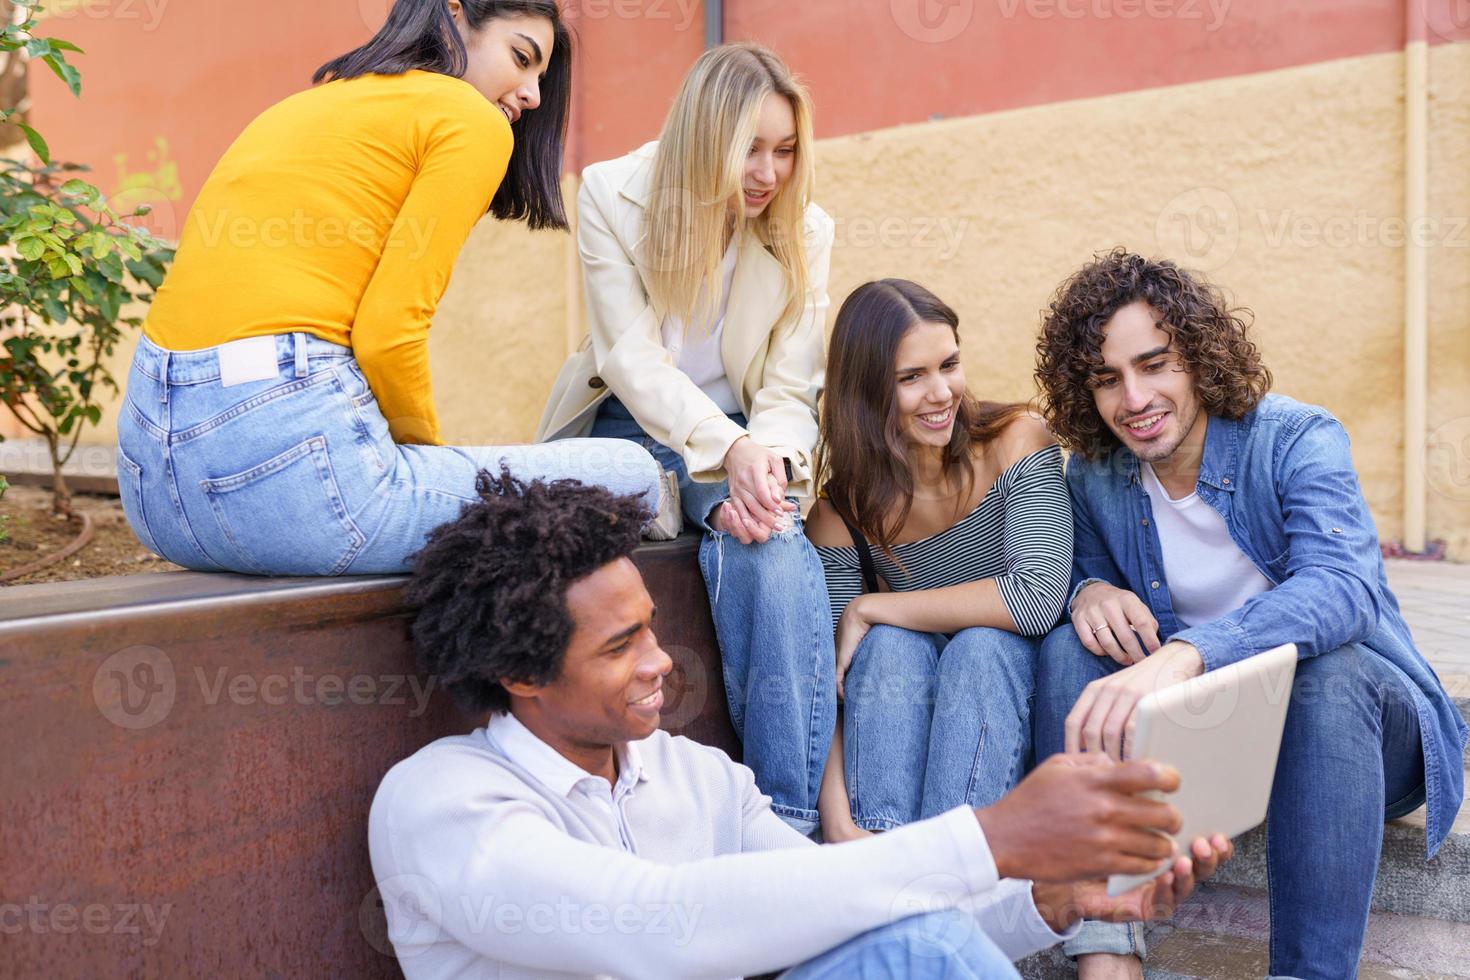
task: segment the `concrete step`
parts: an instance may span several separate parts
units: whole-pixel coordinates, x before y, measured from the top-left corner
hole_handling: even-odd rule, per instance
[[[1385,825],[1383,847],[1374,889],[1373,909],[1380,912],[1436,918],[1459,923],[1470,923],[1470,801],[1461,807],[1451,833],[1432,860],[1425,862],[1425,808]],[[1236,839],[1236,857],[1221,869],[1216,880],[1221,884],[1265,891],[1266,883],[1266,843],[1264,825]],[[1467,785],[1470,785],[1470,759],[1467,759]]]
[[[1202,886],[1169,922],[1150,925],[1146,933],[1149,950],[1144,976],[1150,980],[1183,980],[1188,977],[1209,980],[1256,980],[1267,975],[1269,959],[1268,935],[1269,909],[1266,897],[1260,892],[1211,883]],[[1362,980],[1470,977],[1470,931],[1461,924],[1430,918],[1374,913],[1370,918],[1358,976]],[[1058,980],[1075,977],[1075,966],[1056,947],[1017,964],[1026,980]]]

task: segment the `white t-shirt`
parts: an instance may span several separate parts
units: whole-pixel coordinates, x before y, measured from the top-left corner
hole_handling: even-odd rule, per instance
[[[1141,463],[1142,483],[1150,498],[1162,551],[1164,568],[1176,617],[1187,627],[1209,623],[1239,608],[1252,596],[1271,589],[1272,585],[1233,541],[1222,516],[1195,492],[1177,500],[1169,497],[1149,463]]]
[[[675,365],[688,376],[726,415],[740,412],[740,405],[728,380],[721,353],[723,327],[736,264],[737,251],[732,240],[721,261],[721,291],[719,300],[712,312],[713,323],[687,325],[683,317],[672,315],[665,317],[661,326],[662,343],[673,357]]]

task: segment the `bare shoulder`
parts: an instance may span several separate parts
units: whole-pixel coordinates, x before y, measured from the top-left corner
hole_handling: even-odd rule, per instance
[[[818,499],[804,520],[806,535],[813,545],[820,547],[852,547],[854,543],[847,527],[830,502],[825,499]]]
[[[1056,440],[1042,416],[1032,410],[1020,414],[1008,423],[997,439],[1001,467],[1005,468],[1033,453],[1056,444]]]

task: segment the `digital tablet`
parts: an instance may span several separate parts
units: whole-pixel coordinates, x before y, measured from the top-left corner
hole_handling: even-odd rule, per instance
[[[1147,793],[1146,797],[1166,800],[1183,814],[1183,827],[1174,837],[1183,856],[1194,839],[1219,833],[1232,839],[1265,820],[1297,661],[1296,644],[1287,644],[1146,695],[1137,705],[1134,733],[1126,750],[1126,758],[1157,761],[1172,766],[1180,773],[1180,788],[1173,794]],[[1172,859],[1151,874],[1110,876],[1107,893],[1114,897],[1145,883],[1171,867]]]

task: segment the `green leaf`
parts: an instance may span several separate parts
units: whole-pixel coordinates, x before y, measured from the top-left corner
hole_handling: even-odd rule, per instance
[[[53,38],[49,40],[53,49],[63,51],[68,51],[82,54],[86,53],[79,47],[71,42]]]
[[[66,62],[62,54],[51,53],[40,58],[68,87],[72,92],[74,96],[81,97],[81,77],[78,69]]]
[[[91,249],[91,253],[94,260],[99,260],[105,257],[112,251],[113,245],[112,236],[99,232],[92,238]]]
[[[62,256],[67,265],[70,270],[73,277],[82,275],[83,271],[83,264],[80,258],[75,254],[68,252]]]
[[[156,290],[160,288],[164,280],[164,270],[154,262],[142,259],[127,263],[128,271],[138,280],[147,284]]]
[[[35,237],[26,237],[17,240],[17,250],[23,259],[34,261],[38,260],[45,253],[45,244]]]
[[[142,252],[138,245],[129,238],[122,237],[115,240],[116,247],[127,256],[135,261],[140,261],[142,258]]]
[[[50,164],[50,154],[49,147],[44,139],[36,130],[24,123],[18,123],[19,127],[24,133],[30,146],[43,163]]]
[[[96,190],[93,186],[86,181],[79,178],[74,178],[65,182],[60,189],[61,193],[69,195],[84,195]]]
[[[41,58],[53,53],[53,46],[50,41],[44,38],[31,38],[26,42],[25,46],[26,54],[33,58]]]
[[[43,301],[43,309],[46,315],[55,323],[65,323],[69,318],[66,307],[58,300],[54,298],[48,298]]]

